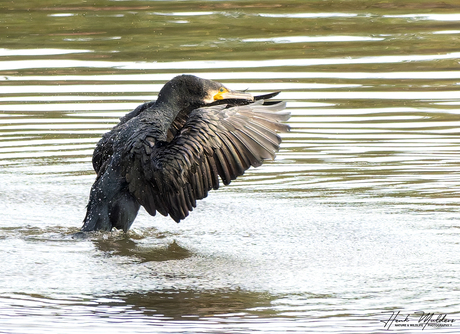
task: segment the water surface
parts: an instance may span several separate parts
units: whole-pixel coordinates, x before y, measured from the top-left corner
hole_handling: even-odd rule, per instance
[[[436,330],[451,334],[460,330],[459,288],[459,204],[460,53],[458,49],[460,9],[457,1],[432,2],[316,1],[96,1],[78,4],[49,0],[34,4],[29,2],[1,4],[0,95],[0,197],[2,216],[0,227],[0,333],[88,332],[139,333],[273,333],[298,332],[379,333],[385,330],[383,321],[398,310],[404,315],[422,311],[444,313],[456,323]],[[91,153],[100,136],[118,122],[118,118],[145,101],[153,100],[166,80],[184,72],[220,81],[232,89],[248,89],[255,94],[279,90],[291,113],[291,132],[283,135],[283,145],[277,157],[202,200],[189,218],[178,225],[167,217],[150,217],[142,210],[129,233],[97,233],[84,240],[70,238],[81,226],[93,177]],[[392,326],[389,331],[408,332],[412,329]]]

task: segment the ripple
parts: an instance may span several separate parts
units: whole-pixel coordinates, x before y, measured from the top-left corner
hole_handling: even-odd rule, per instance
[[[215,72],[200,72],[199,75],[212,80],[221,80],[242,79],[259,80],[263,79],[267,80],[282,79],[309,79],[313,78],[346,79],[387,79],[391,80],[398,79],[460,79],[460,71],[453,71],[449,70],[443,71],[422,71],[400,72],[391,71],[387,72],[358,72],[354,71],[314,72],[297,71],[293,72],[273,72],[268,70],[261,72],[252,72],[248,71],[234,72],[227,72],[223,71]],[[21,81],[25,82],[44,81],[65,81],[68,83],[73,81],[78,82],[92,81],[103,82],[117,81],[127,83],[131,81],[143,81],[148,82],[159,81],[164,82],[169,80],[178,74],[171,72],[172,73],[124,74],[100,75],[67,75],[63,76],[57,75],[48,76],[44,75],[38,76],[10,76],[0,77],[0,81]]]
[[[166,16],[204,16],[211,15],[215,14],[215,12],[205,11],[201,12],[173,12],[169,13],[159,12],[154,12],[155,15]]]
[[[423,20],[444,21],[459,21],[460,19],[460,14],[458,13],[454,13],[450,14],[414,14],[392,15],[385,15],[382,17],[397,18],[404,18],[419,19]]]
[[[257,15],[260,15],[258,16],[273,18],[326,18],[347,17],[354,17],[358,16],[358,14],[350,13],[294,13],[274,14],[262,13]]]
[[[33,68],[37,69],[42,68],[71,68],[75,67],[79,68],[83,67],[94,68],[112,68],[137,70],[160,69],[185,69],[189,71],[199,69],[251,68],[297,66],[331,65],[348,64],[368,64],[399,63],[407,61],[411,61],[418,62],[460,58],[460,52],[450,52],[452,53],[417,55],[419,54],[405,55],[391,55],[337,58],[328,58],[318,59],[314,58],[294,59],[277,59],[249,61],[251,60],[239,61],[196,61],[162,62],[121,62],[99,61],[67,60],[24,60],[4,61],[0,63],[0,71]]]
[[[0,48],[0,56],[9,56],[7,57],[16,56],[42,56],[61,55],[77,53],[83,53],[94,52],[89,50],[84,50],[62,49],[35,49],[37,48],[31,49],[12,49]]]
[[[380,41],[385,38],[370,37],[366,36],[282,36],[284,37],[261,38],[257,38],[243,39],[242,42],[261,42],[284,43],[308,43],[331,42],[336,42],[369,41]]]

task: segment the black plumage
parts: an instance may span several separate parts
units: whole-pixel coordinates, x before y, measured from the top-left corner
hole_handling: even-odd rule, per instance
[[[141,205],[152,217],[158,212],[178,222],[188,216],[196,205],[196,201],[205,198],[210,190],[219,188],[219,178],[225,186],[250,168],[260,166],[264,160],[274,158],[281,142],[278,132],[288,131],[290,126],[280,123],[290,118],[290,113],[284,110],[285,102],[266,100],[279,94],[273,93],[254,97],[248,93],[231,91],[220,83],[188,75],[183,75],[174,78],[162,88],[156,101],[145,103],[123,117],[118,124],[99,141],[93,155],[93,166],[97,174],[96,180],[92,187],[82,231],[104,230],[110,231],[113,227],[127,231],[134,220]]]

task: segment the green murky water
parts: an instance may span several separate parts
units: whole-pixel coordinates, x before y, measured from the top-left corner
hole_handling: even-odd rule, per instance
[[[50,1],[0,2],[0,260],[0,333],[102,333],[193,333],[304,332],[374,333],[385,331],[384,322],[393,311],[413,315],[418,311],[442,313],[457,321],[442,331],[449,334],[460,330],[459,272],[460,100],[460,5],[455,1],[101,1],[61,3]],[[163,83],[183,72],[221,81],[233,89],[248,89],[254,93],[283,90],[279,97],[289,103],[292,131],[283,135],[283,144],[276,160],[251,171],[231,185],[209,195],[185,221],[177,225],[171,219],[140,214],[128,235],[100,233],[87,240],[74,240],[68,236],[80,228],[94,175],[90,163],[92,151],[99,137],[116,123],[118,118],[141,103],[155,98]],[[412,329],[392,326],[391,331],[408,332]]]

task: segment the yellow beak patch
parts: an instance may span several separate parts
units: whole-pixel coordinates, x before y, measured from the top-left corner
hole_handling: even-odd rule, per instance
[[[220,100],[224,99],[224,94],[229,93],[228,89],[227,89],[223,87],[221,87],[218,92],[218,93],[213,96],[214,100]]]

